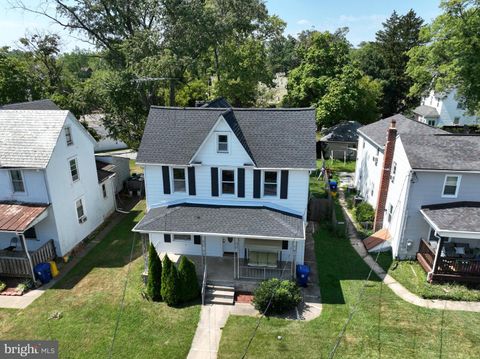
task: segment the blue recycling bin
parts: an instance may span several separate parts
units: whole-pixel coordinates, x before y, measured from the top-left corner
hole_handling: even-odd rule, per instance
[[[300,264],[296,266],[297,283],[300,286],[306,287],[310,273],[310,267],[307,265],[300,265]]]
[[[49,283],[52,279],[51,269],[49,263],[39,263],[34,267],[34,271],[37,278],[39,280],[44,284]]]
[[[330,181],[329,182],[330,190],[332,191],[336,191],[337,189],[337,181],[332,180]]]

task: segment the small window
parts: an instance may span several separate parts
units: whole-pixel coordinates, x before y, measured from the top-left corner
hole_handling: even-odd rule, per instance
[[[461,101],[457,103],[457,109],[459,109],[464,110],[465,108],[465,106],[463,102]]]
[[[453,123],[454,125],[458,125],[460,121],[460,117],[455,117]]]
[[[391,177],[391,183],[394,183],[395,179],[396,172],[397,166],[396,162],[393,162],[392,166]]]
[[[21,193],[25,192],[25,190],[22,173],[20,170],[11,170],[10,173],[13,189],[13,191],[17,193]]]
[[[65,134],[67,146],[73,145],[73,141],[71,132],[71,128],[69,127],[65,127]]]
[[[83,203],[82,199],[80,199],[76,201],[76,206],[77,216],[79,223],[84,223],[86,220],[86,218],[84,210]]]
[[[379,165],[378,164],[378,156],[372,156],[372,160],[373,160],[375,166]]]
[[[106,184],[102,184],[102,190],[103,198],[107,198]]]
[[[282,250],[288,250],[289,246],[289,241],[287,240],[283,240],[282,243]]]
[[[390,223],[392,219],[393,213],[393,205],[390,204],[388,208],[388,222]]]
[[[218,135],[217,138],[217,152],[222,153],[227,153],[228,151],[228,136],[226,135]]]
[[[222,170],[221,173],[222,190],[222,194],[235,194],[235,171],[233,170]]]
[[[265,171],[264,174],[264,196],[277,196],[277,193],[278,173],[273,171]]]
[[[27,239],[37,239],[36,230],[35,232],[35,227],[32,227],[30,228],[24,232],[24,237]]]
[[[72,180],[74,182],[78,181],[79,179],[78,167],[76,158],[69,160],[69,162],[70,168]]]
[[[178,241],[187,241],[191,240],[191,235],[185,234],[174,234],[173,236],[173,240]]]
[[[434,127],[436,125],[436,121],[431,119],[428,120],[428,125]]]
[[[183,168],[173,168],[173,188],[174,192],[186,192],[186,184],[185,169]]]
[[[460,180],[460,176],[451,176],[447,175],[445,178],[444,186],[443,191],[443,197],[457,197]]]

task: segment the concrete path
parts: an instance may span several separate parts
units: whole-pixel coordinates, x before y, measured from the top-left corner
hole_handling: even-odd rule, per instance
[[[119,212],[114,212],[110,218],[108,224],[103,227],[95,236],[95,238],[86,245],[85,248],[60,269],[60,274],[46,285],[44,285],[37,289],[32,290],[21,296],[0,296],[0,308],[17,309],[23,309],[27,307],[38,298],[43,295],[44,292],[52,287],[60,280],[88,253],[99,243],[106,237],[106,235],[127,215]],[[133,208],[134,202],[128,204],[129,208]]]
[[[412,293],[388,274],[381,268],[367,251],[364,246],[362,241],[358,236],[357,232],[353,223],[354,221],[347,208],[343,191],[340,191],[340,195],[339,199],[346,219],[348,235],[352,246],[364,261],[391,290],[398,296],[405,301],[418,306],[427,308],[434,309],[476,312],[480,312],[480,302],[453,301],[449,300],[434,300],[424,299]]]
[[[234,306],[230,305],[211,304],[202,306],[200,316],[200,318],[190,350],[187,359],[216,359],[218,351],[223,327],[224,327],[231,311],[233,310]]]

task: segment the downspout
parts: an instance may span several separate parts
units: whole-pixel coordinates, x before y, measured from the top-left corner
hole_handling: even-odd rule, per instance
[[[410,188],[413,174],[413,170],[410,170],[407,179],[407,183],[406,194],[403,207],[401,221],[400,227],[401,229],[400,233],[399,242],[401,242],[404,236],[406,226],[407,218],[406,220],[408,200],[410,193]],[[398,254],[398,249],[397,251],[397,256]]]
[[[25,237],[23,233],[17,233],[17,237],[18,235],[21,239],[23,248],[24,248],[25,253],[28,260],[31,273],[33,282],[35,282],[35,274],[32,260],[29,252],[28,251],[28,250]]]

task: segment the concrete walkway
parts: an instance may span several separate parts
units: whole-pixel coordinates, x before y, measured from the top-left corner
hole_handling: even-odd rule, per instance
[[[79,261],[95,247],[99,243],[103,240],[106,236],[126,215],[115,211],[111,216],[107,225],[102,228],[95,236],[95,238],[88,243],[83,250],[79,253],[70,261],[62,267],[59,275],[48,283],[36,289],[32,290],[21,296],[0,296],[0,308],[17,309],[23,309],[27,307],[38,298],[43,295],[44,292],[52,287],[66,275],[71,269],[77,265]],[[128,204],[130,209],[137,203],[132,202]]]
[[[353,223],[354,221],[350,213],[347,209],[343,191],[340,191],[339,199],[346,219],[348,235],[352,246],[362,259],[393,292],[402,299],[407,302],[425,308],[434,309],[476,312],[480,312],[480,302],[453,301],[449,300],[432,300],[424,299],[412,293],[388,274],[381,268],[367,251],[364,246],[362,241],[358,236],[356,229]]]

